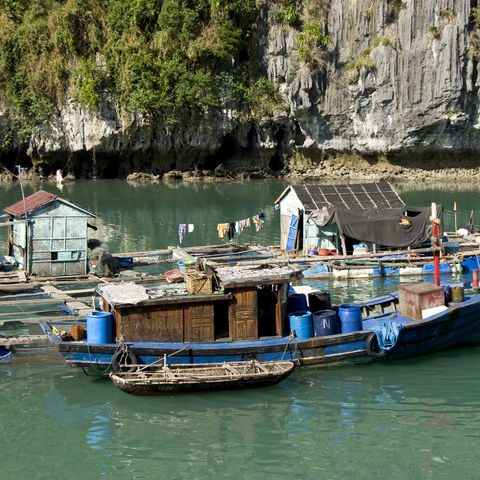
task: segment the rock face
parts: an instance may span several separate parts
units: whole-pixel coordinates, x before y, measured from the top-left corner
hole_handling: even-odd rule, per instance
[[[347,164],[376,169],[381,164],[388,172],[411,168],[433,169],[459,167],[475,172],[480,163],[478,50],[480,45],[476,40],[477,27],[472,23],[471,0],[318,0],[317,17],[330,40],[327,46],[315,45],[313,61],[300,61],[298,36],[301,29],[278,23],[272,2],[265,2],[259,11],[256,54],[270,80],[278,86],[284,105],[272,115],[262,118],[247,118],[236,110],[219,110],[204,116],[190,116],[173,125],[138,114],[126,114],[119,109],[114,98],[105,94],[100,112],[93,113],[77,108],[71,101],[49,121],[32,134],[27,152],[36,164],[70,169],[81,175],[125,175],[133,171],[163,172],[173,170],[214,169],[219,166],[232,170],[267,169],[325,174]],[[0,129],[6,124],[5,114],[0,111]]]

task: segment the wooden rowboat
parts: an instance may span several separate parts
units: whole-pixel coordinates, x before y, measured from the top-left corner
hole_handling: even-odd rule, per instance
[[[135,370],[126,372],[113,372],[109,374],[115,386],[128,393],[138,395],[155,395],[249,388],[273,385],[280,382],[292,373],[295,364],[288,361],[264,362],[253,360],[245,362],[215,363],[199,365],[193,364],[161,365],[163,366],[139,365]]]

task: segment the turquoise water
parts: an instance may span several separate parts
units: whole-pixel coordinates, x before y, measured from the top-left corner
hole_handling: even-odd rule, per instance
[[[470,348],[394,363],[327,370],[312,368],[299,371],[277,386],[248,391],[187,395],[171,397],[134,397],[117,390],[109,381],[94,379],[61,364],[30,364],[0,367],[0,431],[5,441],[2,447],[2,479],[78,478],[159,479],[215,478],[230,479],[298,478],[359,479],[383,478],[424,479],[477,478],[480,428],[480,400],[476,359],[480,353],[480,348]]]
[[[395,479],[424,479],[477,478],[480,465],[480,392],[478,366],[480,347],[472,347],[408,360],[346,368],[304,368],[277,386],[247,391],[146,398],[130,396],[116,389],[108,380],[85,376],[82,371],[67,367],[57,355],[17,357],[12,365],[0,365],[0,432],[4,441],[0,451],[2,479],[93,478],[148,479],[368,479],[385,477]],[[61,195],[98,214],[97,233],[115,251],[155,249],[178,244],[178,223],[195,223],[195,232],[186,236],[184,245],[219,243],[215,224],[244,218],[263,211],[266,216],[265,228],[261,232],[245,231],[240,240],[268,245],[278,243],[279,216],[272,203],[288,183],[284,181],[264,181],[209,184],[155,184],[133,186],[121,181],[80,181],[66,186]],[[453,201],[458,203],[458,226],[466,225],[471,211],[480,204],[479,186],[433,186],[397,185],[401,197],[412,205],[426,205],[433,201],[445,204],[447,229],[453,228]],[[329,288],[336,303],[368,298],[397,289],[398,279],[311,281],[318,288]],[[0,207],[19,200],[18,185],[2,187]],[[42,184],[43,189],[59,193],[53,184]],[[27,195],[39,187],[27,186]]]
[[[170,182],[133,185],[121,180],[101,180],[91,181],[82,180],[72,183],[67,183],[61,192],[54,183],[26,184],[25,195],[29,195],[41,188],[64,197],[99,216],[94,222],[98,228],[96,232],[89,230],[90,237],[106,242],[112,252],[125,252],[166,248],[171,245],[179,245],[178,227],[180,223],[194,224],[194,231],[185,235],[183,246],[190,246],[222,243],[217,234],[217,224],[231,222],[250,217],[261,212],[265,214],[264,228],[258,233],[253,227],[246,229],[237,240],[243,243],[252,242],[267,246],[279,244],[279,211],[274,209],[274,201],[289,184],[284,180],[264,180],[237,182],[197,183]],[[477,209],[480,204],[480,187],[476,185],[431,185],[399,184],[394,185],[405,202],[414,206],[427,206],[432,202],[443,203],[445,226],[448,231],[454,228],[453,203],[457,202],[457,226],[466,226],[472,209]],[[0,193],[0,209],[22,199],[19,186],[15,184],[6,184]],[[6,252],[6,231],[0,231],[0,255]],[[478,223],[480,223],[480,211],[477,210]]]

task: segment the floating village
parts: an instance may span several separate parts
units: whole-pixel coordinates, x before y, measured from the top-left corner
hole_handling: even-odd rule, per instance
[[[160,250],[111,253],[102,248],[100,240],[88,236],[95,231],[95,214],[61,196],[40,190],[3,208],[2,225],[8,238],[8,254],[1,258],[0,287],[0,325],[4,331],[13,325],[39,324],[43,334],[0,335],[0,362],[10,362],[35,350],[61,356],[67,364],[100,375],[110,376],[114,385],[127,393],[147,395],[259,387],[280,382],[296,368],[355,364],[406,358],[477,342],[480,338],[480,292],[478,286],[480,236],[468,228],[444,233],[442,205],[407,206],[388,182],[362,184],[289,186],[272,203],[280,210],[279,245],[269,246],[234,243],[234,235],[245,228],[262,229],[263,214],[217,226],[221,244],[182,248],[182,239],[194,226],[179,224],[179,245]],[[333,305],[329,292],[312,289],[305,280],[329,276],[341,279],[408,275],[412,280],[401,284],[396,292],[364,302]],[[440,273],[455,273],[471,271],[472,281],[440,284]],[[140,273],[135,267],[162,264],[166,268],[162,274]],[[433,275],[434,282],[424,281],[423,275]]]

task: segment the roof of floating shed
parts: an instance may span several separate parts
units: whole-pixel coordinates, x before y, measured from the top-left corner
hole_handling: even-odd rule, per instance
[[[306,211],[320,210],[325,206],[331,205],[352,210],[364,210],[374,208],[381,209],[401,207],[405,205],[397,193],[393,188],[389,182],[377,182],[379,183],[357,184],[327,185],[312,185],[288,186],[280,196],[275,200],[275,204],[280,203],[290,190],[294,191]]]
[[[5,208],[4,211],[9,214],[18,217],[25,215],[25,209],[28,215],[29,214],[37,209],[57,200],[92,217],[96,217],[94,214],[73,203],[54,194],[41,190],[25,198],[25,201],[21,200]]]
[[[252,286],[266,284],[286,283],[303,277],[302,272],[304,268],[287,265],[282,266],[278,265],[271,265],[265,264],[263,265],[232,265],[221,267],[215,267],[215,271],[218,279],[223,287],[228,288],[235,287]]]

